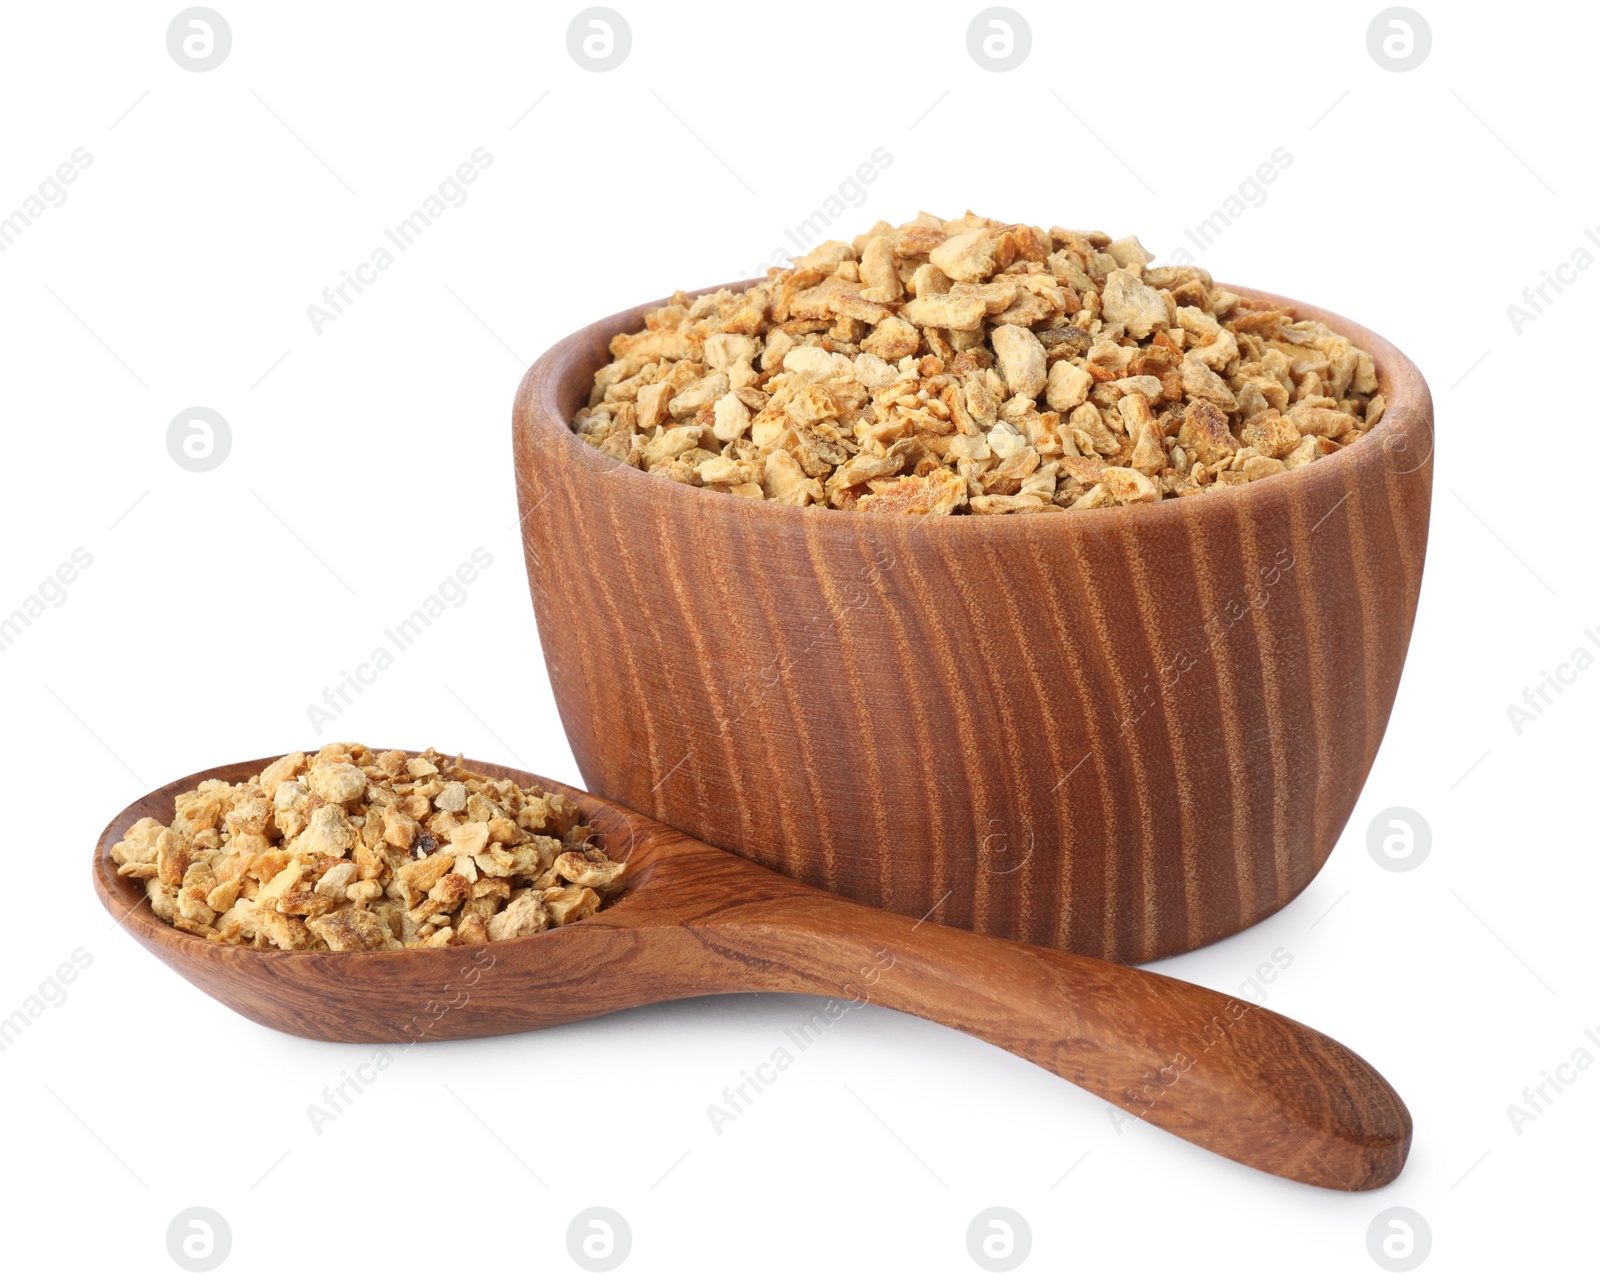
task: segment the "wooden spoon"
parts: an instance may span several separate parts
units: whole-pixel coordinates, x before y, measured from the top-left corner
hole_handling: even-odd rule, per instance
[[[902,917],[803,885],[601,798],[504,766],[465,762],[480,773],[563,792],[573,798],[611,856],[629,865],[627,887],[594,917],[538,935],[486,945],[382,952],[289,952],[202,940],[160,921],[141,896],[143,886],[116,876],[109,849],[142,816],[170,822],[175,797],[209,778],[241,782],[273,762],[268,758],[192,774],[136,801],[109,823],[94,852],[94,884],[101,901],[147,949],[209,994],[257,1023],[305,1037],[365,1043],[452,1039],[524,1031],[688,996],[750,992],[810,993],[898,1009],[963,1031],[1024,1057],[1164,1130],[1253,1168],[1322,1187],[1359,1191],[1390,1183],[1404,1166],[1413,1129],[1406,1106],[1383,1077],[1345,1045],[1270,1010],[1162,975]]]

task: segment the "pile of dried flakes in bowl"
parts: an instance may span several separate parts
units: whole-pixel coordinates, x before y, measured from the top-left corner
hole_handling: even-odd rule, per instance
[[[925,213],[897,228],[881,222],[849,244],[831,240],[742,294],[726,290],[692,299],[681,293],[645,317],[645,330],[617,336],[573,427],[586,442],[630,465],[686,484],[781,503],[891,512],[996,514],[1087,509],[1187,496],[1268,477],[1316,460],[1360,439],[1385,409],[1372,357],[1330,329],[1221,289],[1197,266],[1156,267],[1136,238],[996,222],[970,214],[949,222]]]
[[[111,851],[120,876],[143,880],[155,914],[179,928],[208,939],[291,950],[372,950],[478,944],[529,935],[590,916],[603,905],[601,895],[619,887],[625,865],[608,860],[592,843],[568,797],[480,775],[429,750],[414,758],[401,751],[375,753],[360,745],[330,744],[311,756],[295,751],[238,786],[211,779],[178,797],[170,826],[143,817]]]

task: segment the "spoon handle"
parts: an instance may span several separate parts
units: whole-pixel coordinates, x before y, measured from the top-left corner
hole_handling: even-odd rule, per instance
[[[1253,1168],[1313,1185],[1355,1191],[1380,1187],[1397,1177],[1408,1154],[1413,1124],[1402,1099],[1374,1068],[1338,1041],[1275,1012],[1165,975],[896,916],[785,881],[796,892],[759,895],[708,914],[695,923],[696,934],[747,980],[750,989],[836,994],[841,1001],[881,1004],[963,1031],[1017,1054],[1166,1131]]]

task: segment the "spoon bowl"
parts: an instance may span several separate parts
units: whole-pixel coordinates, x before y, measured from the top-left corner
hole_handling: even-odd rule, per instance
[[[522,771],[468,760],[469,769],[569,795],[609,856],[629,867],[625,888],[593,917],[535,935],[483,945],[376,952],[297,952],[210,941],[182,932],[155,916],[138,885],[117,875],[110,849],[139,818],[170,821],[176,796],[209,778],[240,783],[278,759],[269,757],[194,774],[141,797],[110,822],[94,850],[93,881],[101,902],[146,949],[224,1005],[267,1027],[314,1039],[363,1043],[406,1043],[522,1032],[690,996],[750,992],[815,993],[858,1005],[872,1002],[959,1029],[1023,1057],[1160,1128],[1253,1168],[1322,1187],[1358,1191],[1388,1184],[1404,1167],[1413,1128],[1405,1105],[1383,1076],[1341,1043],[1272,1011],[1182,981],[1088,957],[983,936],[871,908],[797,882],[612,802]]]

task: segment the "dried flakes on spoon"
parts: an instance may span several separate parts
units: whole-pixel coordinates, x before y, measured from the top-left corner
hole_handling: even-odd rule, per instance
[[[620,885],[626,868],[597,849],[568,797],[480,775],[435,753],[374,752],[358,744],[329,744],[313,755],[292,752],[240,785],[210,780],[179,796],[169,826],[144,817],[110,851],[121,876],[143,881],[155,914],[182,930],[212,940],[288,950],[373,950],[479,944],[533,934],[591,916]]]

